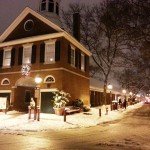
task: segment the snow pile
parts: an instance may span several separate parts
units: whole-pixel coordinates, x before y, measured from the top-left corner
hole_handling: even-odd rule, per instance
[[[1,122],[0,126],[0,130],[5,130],[24,131],[40,131],[52,129],[55,130],[71,128],[86,127],[94,126],[105,122],[112,121],[117,119],[121,119],[125,113],[134,109],[136,109],[142,106],[142,103],[139,103],[134,105],[128,106],[126,110],[122,109],[110,111],[110,106],[107,107],[109,108],[108,115],[106,115],[106,110],[105,106],[93,108],[88,112],[84,112],[72,114],[66,116],[66,122],[64,122],[64,116],[58,116],[54,114],[47,114],[41,113],[40,116],[40,121],[34,120],[33,117],[33,113],[31,116],[32,119],[29,120],[28,118],[28,114],[18,112],[14,111],[7,112],[7,114],[5,114],[2,112],[0,112],[0,122]],[[99,116],[99,109],[101,109],[101,116]]]

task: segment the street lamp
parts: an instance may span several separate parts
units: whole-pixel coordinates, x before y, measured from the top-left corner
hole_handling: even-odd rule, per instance
[[[36,87],[35,90],[36,106],[38,117],[37,119],[39,122],[40,118],[40,84],[42,81],[42,79],[38,74],[35,78]]]
[[[108,84],[107,88],[110,90],[110,106],[112,112],[112,95],[111,91],[113,87],[111,84]]]

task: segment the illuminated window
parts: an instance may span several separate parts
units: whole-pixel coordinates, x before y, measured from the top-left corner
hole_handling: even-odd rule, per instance
[[[32,44],[25,44],[27,45],[23,45],[23,64],[30,64],[31,62],[32,46]]]
[[[45,41],[45,63],[51,63],[55,62],[55,44],[56,40],[48,40],[50,41]]]
[[[84,71],[85,69],[85,56],[82,52],[81,54],[81,70]]]
[[[71,46],[71,65],[75,66],[75,47]]]
[[[1,85],[9,85],[10,83],[9,79],[6,78],[1,81]]]
[[[9,67],[11,63],[11,49],[13,48],[4,48],[3,62],[3,67]]]
[[[55,83],[55,78],[53,76],[49,75],[45,77],[44,82],[45,83]]]

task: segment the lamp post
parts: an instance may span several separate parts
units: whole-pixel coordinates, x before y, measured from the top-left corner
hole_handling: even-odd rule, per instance
[[[112,112],[112,95],[111,91],[113,87],[111,84],[108,84],[107,88],[110,90],[110,108]]]
[[[37,120],[40,121],[40,84],[42,81],[42,79],[38,74],[35,78],[36,87],[35,90],[36,106],[36,108],[38,116]]]

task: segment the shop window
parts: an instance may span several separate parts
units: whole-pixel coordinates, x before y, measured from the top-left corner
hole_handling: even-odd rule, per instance
[[[1,81],[1,85],[9,85],[10,83],[9,79],[6,78]]]

